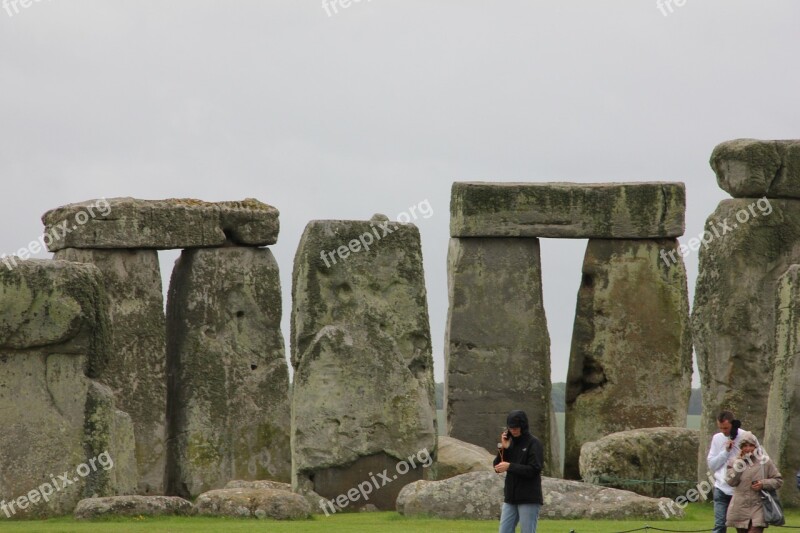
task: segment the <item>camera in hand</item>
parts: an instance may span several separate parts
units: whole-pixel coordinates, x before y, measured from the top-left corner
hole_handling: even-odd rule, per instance
[[[731,421],[731,429],[729,437],[731,440],[735,440],[737,438],[739,429],[741,428],[741,421],[737,419],[735,419]]]

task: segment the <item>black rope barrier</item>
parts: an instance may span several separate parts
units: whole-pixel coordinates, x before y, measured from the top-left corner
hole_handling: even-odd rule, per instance
[[[668,529],[652,526],[646,524],[642,527],[623,531],[613,532],[614,533],[632,533],[640,531],[650,531],[648,530],[672,533],[700,533],[713,532],[714,528],[708,529],[687,530],[673,529]],[[800,529],[800,526],[784,525],[782,526],[768,526],[771,527],[776,527],[792,529]],[[573,529],[569,533],[580,533]]]

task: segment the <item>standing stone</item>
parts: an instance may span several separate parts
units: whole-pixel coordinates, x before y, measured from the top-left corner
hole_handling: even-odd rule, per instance
[[[448,433],[451,437],[480,446],[494,453],[509,410],[520,409],[528,414],[531,432],[541,440],[545,450],[545,474],[552,475],[560,471],[560,465],[551,439],[552,425],[549,339],[542,295],[539,239],[523,238],[451,238],[448,257],[449,312],[445,348],[445,407],[447,411]]]
[[[109,390],[94,380],[106,367],[110,342],[108,308],[100,272],[93,266],[60,261],[33,260],[17,262],[14,269],[0,268],[0,424],[4,429],[0,433],[0,498],[4,505],[0,518],[47,517],[70,512],[81,498],[93,495],[102,496],[129,493],[135,489],[135,476],[131,421],[127,414],[116,409]],[[67,485],[60,477],[65,472],[71,483]],[[26,500],[34,489],[42,491]],[[43,495],[49,491],[47,502]]]
[[[430,335],[419,230],[414,226],[390,222],[378,215],[370,221],[311,221],[306,227],[295,257],[293,278],[292,363],[295,369],[292,402],[292,437],[293,489],[303,492],[311,489],[325,498],[334,499],[386,469],[392,482],[373,492],[368,501],[346,502],[347,510],[372,504],[384,510],[393,509],[397,493],[408,483],[421,479],[436,447],[436,416]]]
[[[706,477],[705,457],[712,435],[717,432],[716,415],[723,409],[732,410],[745,428],[759,436],[764,435],[769,390],[773,380],[776,346],[776,289],[778,280],[792,264],[800,263],[800,200],[743,198],[722,201],[706,223],[708,228],[719,228],[720,237],[714,236],[700,249],[698,277],[695,292],[692,320],[694,344],[701,380],[703,400],[699,455],[699,480]]]
[[[800,440],[800,265],[792,265],[780,279],[778,285],[776,324],[776,353],[773,378],[768,404],[764,445],[770,457],[784,476],[784,484],[780,492],[781,502],[785,505],[796,506],[800,505],[800,493],[792,480],[792,475],[800,466],[800,448],[797,444]]]
[[[258,248],[227,247],[184,251],[176,262],[169,291],[167,313],[167,371],[168,375],[167,420],[168,432],[166,481],[168,494],[189,498],[212,489],[222,488],[232,479],[254,480],[265,479],[288,481],[290,474],[288,371],[280,325],[282,309],[278,267],[270,250]]]
[[[94,264],[101,270],[110,305],[109,310],[112,326],[111,343],[108,362],[99,379],[113,390],[117,406],[131,416],[135,431],[139,494],[162,494],[165,463],[166,357],[165,321],[161,277],[157,252],[153,250],[93,250],[65,249],[56,252],[55,259]]]
[[[685,268],[675,239],[656,240],[589,240],[582,270],[583,276],[579,291],[566,389],[565,478],[580,479],[579,460],[581,446],[611,433],[655,426],[685,427],[689,400],[692,368],[687,282]]]

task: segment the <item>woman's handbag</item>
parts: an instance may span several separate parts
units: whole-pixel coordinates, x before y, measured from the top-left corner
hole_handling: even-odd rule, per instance
[[[785,523],[784,514],[779,500],[774,490],[767,490],[761,489],[761,496],[763,508],[763,513],[766,524],[776,526],[783,526]]]
[[[782,526],[785,524],[785,520],[783,510],[775,490],[771,489],[767,490],[762,488],[761,493],[762,506],[764,518],[767,525]],[[762,482],[764,478],[764,468],[762,463]]]

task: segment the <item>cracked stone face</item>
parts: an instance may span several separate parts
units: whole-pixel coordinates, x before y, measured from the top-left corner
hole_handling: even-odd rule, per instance
[[[298,247],[293,275],[292,362],[295,370],[292,399],[292,432],[293,486],[298,490],[311,489],[329,498],[340,494],[342,480],[369,481],[371,469],[392,471],[397,463],[425,449],[433,456],[436,444],[435,407],[430,336],[419,233],[416,227],[375,218],[371,221],[315,221],[308,224]],[[421,468],[403,475],[382,491],[389,495],[422,475]],[[393,508],[393,502],[381,495],[368,501],[383,509]]]
[[[102,372],[107,363],[110,344],[108,306],[100,272],[94,266],[62,261],[32,260],[19,262],[13,270],[0,267],[0,423],[4,429],[0,434],[0,462],[4,465],[0,481],[0,500],[10,502],[53,480],[52,474],[63,490],[50,489],[53,496],[8,512],[18,518],[48,517],[68,513],[86,492],[103,495],[134,491],[133,430],[129,416],[116,408],[110,390],[92,379]],[[107,451],[115,464],[113,469],[98,468],[80,477],[75,469]]]

